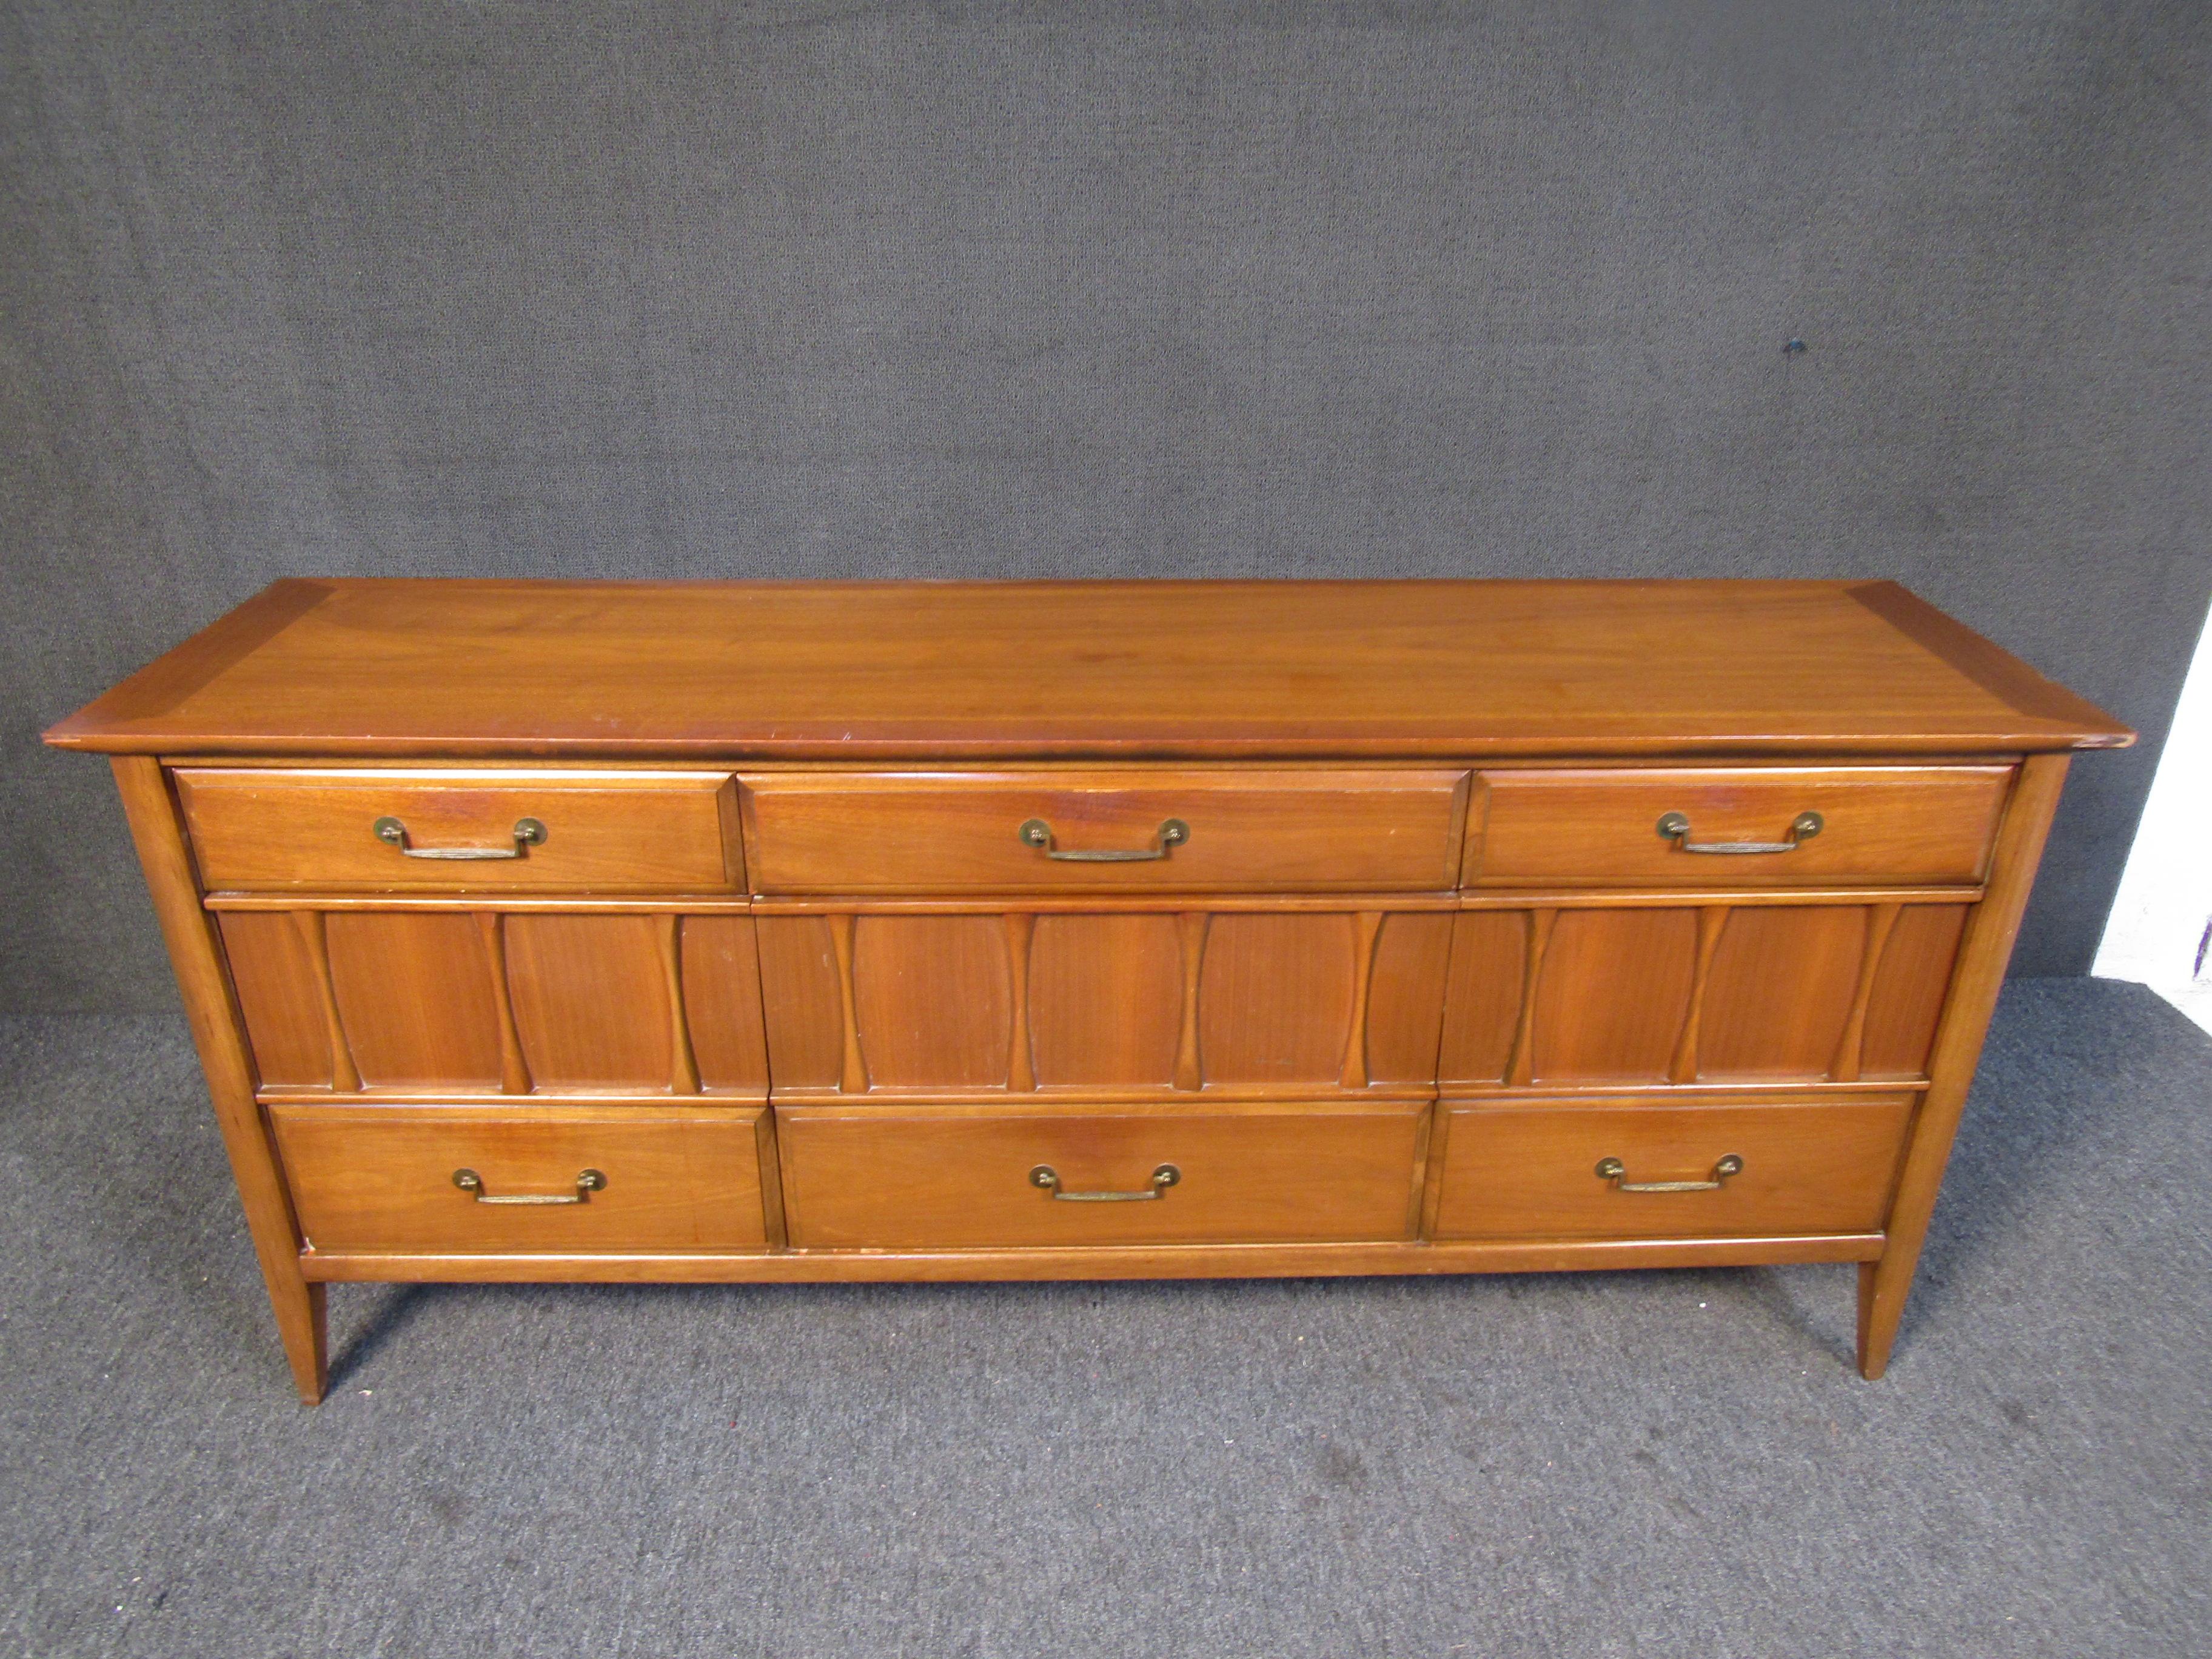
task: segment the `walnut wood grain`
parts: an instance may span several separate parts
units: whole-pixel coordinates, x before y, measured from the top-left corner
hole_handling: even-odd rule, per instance
[[[1212,915],[1205,912],[1187,912],[1178,917],[1179,957],[1182,988],[1173,1083],[1178,1091],[1194,1091],[1203,1086],[1204,1073],[1200,1047],[1201,992],[1206,956]]]
[[[870,1087],[870,1073],[861,1043],[855,984],[855,945],[857,918],[850,914],[830,915],[828,925],[835,955],[837,991],[840,1000],[840,1058],[839,1087],[846,1092],[864,1092]]]
[[[1361,1086],[1370,1089],[1409,1085],[1433,1088],[1437,1074],[1454,921],[1449,915],[1419,911],[1393,910],[1382,914],[1367,975],[1366,1004],[1357,1026],[1366,1075]]]
[[[1866,1023],[1872,998],[1888,942],[1903,909],[1896,904],[1883,904],[1868,908],[1863,914],[1863,940],[1857,980],[1841,1036],[1828,1068],[1828,1075],[1838,1082],[1856,1082],[1862,1074]]]
[[[501,999],[507,994],[507,974],[495,975],[473,913],[331,913],[325,921],[334,994],[364,1086],[500,1087],[507,1076]],[[517,937],[510,929],[502,961],[511,967]]]
[[[809,770],[747,775],[742,781],[750,870],[763,894],[868,894],[906,891],[936,896],[979,890],[1441,890],[1455,884],[1466,774],[1457,769],[1162,769],[886,774]],[[1030,844],[1019,833],[1029,823],[1048,825],[1049,847]],[[1164,825],[1182,825],[1182,840],[1162,842]]]
[[[696,1091],[696,1077],[684,1036],[679,1048],[668,978],[674,945],[670,916],[532,915],[510,916],[505,926],[507,967],[513,1013],[538,1091],[667,1091],[678,1075]]]
[[[869,1252],[794,1249],[778,1253],[406,1254],[307,1253],[300,1264],[310,1281],[718,1283],[967,1282],[1095,1279],[1303,1277],[1343,1274],[1423,1274],[1710,1267],[1789,1263],[1867,1263],[1881,1253],[1882,1236],[1873,1233],[1735,1238],[1573,1239],[1121,1246]]]
[[[322,1285],[354,1279],[823,1280],[1492,1271],[1797,1261],[1861,1265],[1860,1367],[1882,1370],[2065,764],[2063,750],[2128,742],[2124,728],[1889,583],[617,584],[283,583],[53,729],[54,744],[111,751],[302,1396],[323,1388]],[[550,826],[514,860],[411,860],[368,826],[403,817],[410,845],[512,851],[517,816]],[[1687,814],[1692,841],[1780,841],[1802,811],[1825,820],[1789,853],[1694,854],[1656,826],[1662,810]],[[1184,1176],[1159,1198],[1070,1202],[1028,1178],[1049,1163],[1062,1190],[1139,1188],[1167,1161]],[[1033,816],[1060,851],[1166,850],[1122,864],[1053,860],[1017,832]],[[1623,1188],[1703,1179],[1724,1152],[1747,1160],[1721,1186],[1644,1194]],[[460,1166],[493,1196],[578,1196],[581,1204],[492,1205],[452,1183]],[[1152,845],[1166,817],[1193,836]]]
[[[1040,916],[1009,912],[1010,927],[1018,917],[1032,923],[1027,1022],[1034,1061],[1030,1086],[1168,1087],[1176,1076],[1186,994],[1179,919],[1175,914],[1060,914]]]
[[[740,1093],[765,1098],[769,1080],[759,957],[754,921],[744,915],[684,913],[679,934],[684,1016],[702,1092]]]
[[[326,1045],[330,1057],[331,1088],[337,1091],[359,1091],[362,1081],[354,1060],[336,1000],[328,955],[325,921],[319,912],[299,912],[292,917],[307,957],[309,972],[325,1026]]]
[[[1699,1044],[1702,1034],[1702,1016],[1714,957],[1733,909],[1726,905],[1715,905],[1698,911],[1697,944],[1690,993],[1668,1073],[1669,1080],[1678,1084],[1695,1082],[1699,1074]]]
[[[1213,915],[1206,938],[1197,1013],[1201,1073],[1206,1083],[1267,1082],[1297,1089],[1337,1083],[1343,1070],[1348,1032],[1359,1011],[1354,918],[1345,915],[1280,915],[1238,913]]]
[[[1012,1005],[1009,1024],[1009,1053],[1007,1063],[1007,1086],[1010,1091],[1031,1091],[1036,1087],[1033,1020],[1030,1012],[1031,944],[1036,920],[1032,913],[1008,913],[1001,918]]]
[[[322,1005],[322,981],[294,915],[284,914],[222,915],[216,920],[235,999],[243,1017],[249,1048],[262,1083],[328,1088],[337,1077],[331,1054],[330,1016]]]
[[[1286,1097],[1434,1085],[1451,919],[1428,912],[1315,912],[1255,901],[1234,912],[914,913],[858,907],[818,917],[762,919],[764,1002],[778,1095],[822,1087],[841,1078],[848,1093],[1063,1092],[1073,1089],[1218,1091],[1255,1085]],[[848,1016],[843,951],[850,956],[849,1024],[861,1064],[842,1066]]]
[[[1370,1079],[1367,1036],[1376,946],[1384,917],[1380,912],[1358,912],[1352,916],[1351,977],[1353,994],[1343,1047],[1339,1083],[1346,1089],[1364,1089]],[[1442,992],[1442,979],[1440,975],[1436,985],[1439,1002]]]
[[[212,889],[296,888],[499,891],[538,890],[693,891],[736,886],[742,877],[726,845],[723,800],[735,787],[726,775],[710,772],[526,769],[256,768],[190,767],[173,773],[203,881]],[[458,860],[416,855],[379,837],[375,826],[389,817],[404,824],[405,848],[418,854],[464,851],[501,856]],[[543,842],[518,847],[515,825],[527,817],[543,825]]]
[[[1533,914],[1526,909],[1496,909],[1463,913],[1453,919],[1446,995],[1435,1075],[1442,1086],[1526,1081],[1519,1066],[1528,1016]]]
[[[1604,901],[1462,913],[1455,933],[1438,1077],[1447,1091],[1494,1085],[1582,1090],[1664,1082],[1683,1086],[1920,1080],[1948,986],[1963,905],[1831,902],[1824,894],[1798,896],[1796,902],[1620,905]]]
[[[1887,1210],[1914,1102],[1902,1092],[1810,1102],[1779,1096],[1754,1100],[1651,1096],[1595,1102],[1443,1103],[1450,1125],[1435,1228],[1437,1237],[1666,1237],[1873,1232],[1879,1230]],[[1725,1157],[1741,1158],[1743,1168],[1710,1190],[1635,1193],[1595,1173],[1601,1159],[1617,1158],[1626,1166],[1625,1182],[1705,1182]]]
[[[269,1109],[308,1248],[341,1251],[739,1249],[767,1243],[758,1157],[760,1108],[420,1107],[283,1105]],[[476,1171],[487,1198],[578,1198],[577,1176],[587,1169],[603,1174],[606,1184],[574,1202],[544,1205],[487,1202],[454,1185],[456,1170]]]
[[[800,1248],[896,1249],[1194,1242],[1312,1241],[1406,1237],[1419,1184],[1418,1143],[1428,1111],[1421,1102],[1336,1101],[1286,1104],[1132,1104],[1069,1112],[1006,1105],[780,1105],[776,1110],[793,1244]],[[1152,1172],[1164,1164],[1176,1169],[1181,1179],[1153,1197],[1110,1201],[1063,1200],[1031,1182],[1032,1169],[1054,1168],[1066,1190],[1150,1193]]]
[[[1732,911],[1713,957],[1706,988],[1705,1015],[1700,1025],[1698,1079],[1808,1082],[1830,1079],[1851,1012],[1866,954],[1868,906],[1812,905]]]
[[[1488,775],[1485,833],[1470,848],[1465,876],[1468,885],[1778,886],[1859,884],[1917,885],[1979,883],[2010,779],[2008,766],[1911,768],[1641,768],[1528,769]],[[1659,820],[1679,812],[1692,826],[1686,837],[1658,835]],[[1808,811],[1824,819],[1818,833],[1797,839],[1790,825]],[[1790,846],[1787,852],[1698,852],[1715,845]]]
[[[217,1121],[299,1395],[308,1405],[319,1402],[327,1385],[328,1359],[325,1297],[319,1285],[303,1278],[299,1256],[301,1242],[289,1192],[254,1096],[258,1079],[211,919],[200,908],[180,814],[159,763],[134,757],[118,757],[112,769],[173,966]]]
[[[1560,913],[1555,908],[1546,906],[1531,911],[1527,920],[1523,959],[1520,972],[1521,1001],[1504,1073],[1508,1082],[1525,1086],[1534,1079],[1534,1052],[1539,998],[1549,949]],[[1451,1008],[1447,1007],[1447,1022],[1451,1018]]]
[[[1015,1022],[1015,1002],[1000,919],[985,915],[933,916],[863,915],[853,919],[851,957],[852,1012],[868,1087],[951,1088],[1007,1085]]]
[[[506,952],[505,917],[501,913],[479,911],[473,914],[483,945],[494,992],[494,1006],[500,1039],[502,1092],[513,1095],[527,1095],[534,1085],[515,1017]],[[302,916],[318,914],[302,911]]]
[[[1565,909],[1536,914],[1554,915],[1545,949],[1534,965],[1526,1046],[1518,1080],[1540,1085],[1559,1080],[1621,1083],[1666,1081],[1687,1015],[1697,959],[1698,919],[1691,911],[1657,909]],[[1709,1025],[1719,1010],[1709,1007],[1703,1018]]]
[[[696,1095],[701,1090],[700,1074],[693,1047],[684,978],[683,917],[669,913],[655,918],[656,937],[659,952],[669,1032],[672,1093],[678,1095]]]
[[[631,584],[319,579],[283,583],[50,730],[52,744],[117,752],[404,756],[1086,757],[1188,757],[1994,753],[2120,744],[2126,728],[1890,583],[1829,581],[1411,581]]]
[[[1930,1052],[1952,980],[1956,958],[1971,906],[1905,906],[1888,933],[1868,999],[1865,1028],[1860,1042],[1859,1075],[1870,1081],[1925,1077]]]
[[[1887,1241],[1879,1261],[1863,1267],[1859,1285],[1857,1357],[1863,1376],[1877,1380],[1887,1368],[1946,1164],[2068,769],[2068,756],[2034,756],[2022,765],[1999,835],[1988,894],[1967,920],[1928,1068],[1929,1079],[1885,1231]]]

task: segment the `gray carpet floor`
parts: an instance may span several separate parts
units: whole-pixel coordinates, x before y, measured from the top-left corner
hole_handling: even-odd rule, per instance
[[[33,1655],[751,1656],[1441,1656],[2202,1655],[2212,1647],[2212,1042],[2140,988],[2072,981],[2016,982],[2005,998],[1889,1378],[1868,1385],[1849,1368],[1852,1271],[1838,1267],[1452,1279],[963,1287],[334,1288],[334,1393],[317,1412],[294,1403],[181,1022],[86,1018],[0,1022],[0,1651]]]

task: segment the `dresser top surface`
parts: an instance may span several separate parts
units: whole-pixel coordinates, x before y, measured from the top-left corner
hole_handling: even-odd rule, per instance
[[[1671,753],[1987,753],[2118,745],[2132,739],[2125,726],[1893,583],[1814,581],[1413,581],[888,583],[609,583],[457,580],[301,579],[276,583],[48,732],[52,744],[99,751],[166,754],[600,757],[690,755],[774,758],[1627,756]]]

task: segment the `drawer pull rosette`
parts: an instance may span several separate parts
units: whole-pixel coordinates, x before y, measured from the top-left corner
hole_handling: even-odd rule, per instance
[[[1060,1176],[1051,1165],[1040,1164],[1030,1170],[1028,1179],[1030,1184],[1047,1192],[1055,1200],[1085,1202],[1131,1202],[1157,1200],[1164,1195],[1166,1189],[1178,1183],[1182,1177],[1178,1167],[1164,1163],[1152,1170],[1148,1188],[1133,1191],[1119,1190],[1071,1191],[1062,1189]]]
[[[1692,824],[1687,814],[1679,811],[1666,811],[1657,821],[1656,832],[1662,838],[1674,841],[1680,852],[1704,854],[1767,854],[1789,853],[1822,831],[1826,822],[1821,813],[1809,811],[1799,813],[1790,826],[1790,839],[1779,842],[1691,842]]]
[[[528,816],[517,820],[512,830],[512,848],[419,848],[410,845],[409,835],[404,822],[397,817],[386,816],[377,818],[372,828],[376,837],[396,848],[405,857],[429,860],[462,861],[518,860],[524,857],[527,847],[544,844],[549,836],[542,821]]]
[[[608,1184],[606,1176],[596,1169],[585,1169],[576,1176],[574,1194],[493,1195],[485,1190],[482,1176],[472,1169],[464,1168],[454,1170],[451,1178],[453,1185],[470,1194],[476,1202],[489,1205],[532,1206],[565,1206],[586,1204],[592,1192],[604,1190]]]
[[[1151,847],[1139,849],[1078,850],[1057,848],[1050,823],[1041,818],[1027,819],[1017,832],[1023,844],[1042,850],[1048,860],[1065,862],[1109,863],[1152,861],[1166,859],[1174,847],[1188,842],[1191,830],[1185,821],[1172,817],[1162,822]]]
[[[1720,1158],[1714,1165],[1712,1177],[1705,1180],[1643,1182],[1627,1182],[1626,1164],[1615,1156],[1601,1158],[1594,1171],[1598,1178],[1611,1182],[1616,1191],[1626,1193],[1663,1194],[1705,1191],[1721,1189],[1729,1177],[1741,1173],[1746,1162],[1740,1155],[1731,1154]]]

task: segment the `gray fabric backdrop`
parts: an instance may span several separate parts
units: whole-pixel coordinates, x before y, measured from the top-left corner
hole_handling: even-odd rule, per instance
[[[102,767],[33,750],[35,731],[279,574],[1815,574],[1895,576],[2145,730],[2143,748],[2081,763],[2017,964],[2028,972],[2087,967],[2211,583],[2212,9],[2189,3],[1260,5],[159,4],[0,5],[0,497],[6,571],[0,1007],[160,1009],[172,995]]]

